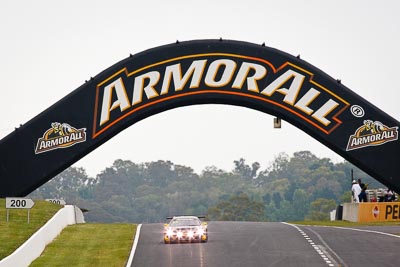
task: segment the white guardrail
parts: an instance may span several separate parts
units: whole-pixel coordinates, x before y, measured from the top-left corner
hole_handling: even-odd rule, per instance
[[[41,255],[47,244],[48,244],[57,237],[66,226],[78,223],[84,223],[84,219],[82,211],[74,205],[67,205],[61,209],[43,226],[15,251],[10,255],[0,261],[0,267],[22,267],[29,266],[35,259]]]

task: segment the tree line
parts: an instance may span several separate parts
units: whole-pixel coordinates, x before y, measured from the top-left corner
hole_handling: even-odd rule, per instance
[[[319,158],[308,151],[299,151],[290,156],[284,153],[279,154],[266,169],[262,169],[258,162],[248,163],[242,158],[234,161],[234,168],[230,171],[222,170],[214,166],[207,167],[199,174],[195,173],[192,168],[161,160],[144,163],[135,163],[128,160],[115,160],[112,166],[106,168],[95,177],[89,177],[84,168],[70,167],[30,194],[29,197],[40,199],[51,198],[63,199],[69,204],[74,204],[83,209],[88,211],[85,215],[86,220],[92,222],[130,222],[139,223],[162,222],[169,216],[178,215],[207,215],[209,220],[250,221],[283,221],[328,220],[330,211],[336,208],[338,204],[350,201],[351,191],[351,171],[354,170],[354,176],[375,187],[382,187],[381,184],[348,162],[334,163],[328,158]]]

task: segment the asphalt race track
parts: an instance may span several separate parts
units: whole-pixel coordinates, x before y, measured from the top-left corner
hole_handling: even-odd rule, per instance
[[[307,226],[299,226],[281,223],[233,222],[209,222],[209,243],[164,244],[162,238],[163,224],[146,224],[142,226],[138,244],[132,265],[136,267],[179,266],[223,266],[227,267],[276,266],[282,267],[293,266],[340,266],[344,267],[363,266],[399,266],[398,255],[400,247],[400,237],[392,234],[400,234],[400,226],[363,227],[361,231],[356,229],[329,227]]]

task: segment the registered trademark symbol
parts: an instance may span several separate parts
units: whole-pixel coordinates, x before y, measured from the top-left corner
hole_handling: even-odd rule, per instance
[[[362,107],[357,105],[353,105],[351,108],[351,112],[355,117],[359,117],[359,118],[364,116],[365,113]]]

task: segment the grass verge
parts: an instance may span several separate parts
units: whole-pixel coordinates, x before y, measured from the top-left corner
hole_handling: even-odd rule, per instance
[[[14,251],[28,239],[34,233],[48,221],[62,206],[44,201],[35,201],[35,204],[30,211],[30,222],[28,225],[28,211],[25,209],[9,209],[9,222],[7,222],[7,212],[5,206],[5,199],[0,199],[0,260],[11,254]]]
[[[30,266],[79,266],[84,267],[94,266],[98,267],[107,266],[125,266],[128,259],[136,230],[136,225],[130,224],[79,224],[65,228],[59,236],[50,244],[46,248],[43,254],[33,262]]]

